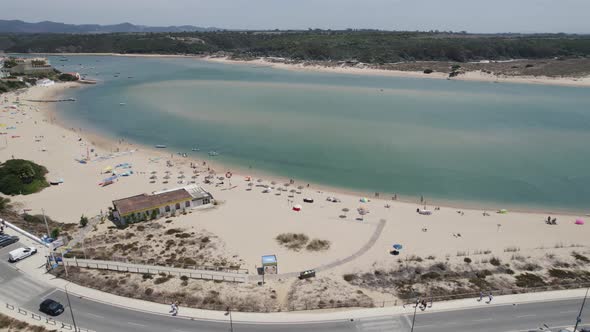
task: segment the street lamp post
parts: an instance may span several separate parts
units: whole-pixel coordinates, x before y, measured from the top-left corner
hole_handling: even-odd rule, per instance
[[[77,331],[78,331],[78,329],[75,320],[72,307],[70,300],[68,291],[67,290],[67,286],[69,285],[69,281],[64,287],[68,304],[70,311],[72,319],[74,326],[74,330]]]
[[[414,328],[415,321],[416,315],[417,310],[418,306],[420,300],[418,299],[417,299],[414,307],[413,320],[412,318],[411,332],[413,332]]]
[[[225,315],[228,316],[229,314],[230,322],[230,332],[233,332],[233,323],[231,311],[230,307],[229,306],[226,308],[226,312]]]
[[[581,306],[580,311],[576,319],[576,323],[573,332],[577,332],[577,328],[582,319],[581,320],[583,310],[584,308],[588,293],[588,292],[590,289],[590,287],[588,287],[584,299]]]

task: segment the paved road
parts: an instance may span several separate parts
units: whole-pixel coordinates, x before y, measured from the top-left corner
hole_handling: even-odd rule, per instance
[[[417,314],[414,332],[441,332],[480,331],[484,332],[521,331],[532,330],[546,324],[555,328],[573,324],[581,303],[581,299],[503,306],[490,306],[474,309],[430,313],[426,312]],[[178,317],[171,317],[165,314],[159,315],[132,310],[70,296],[77,324],[82,327],[99,331],[150,332],[163,331],[173,332],[206,331],[229,331],[229,320],[224,322],[214,321],[194,321]],[[326,332],[339,331],[362,332],[391,331],[408,332],[411,322],[411,315],[399,315],[387,317],[378,317],[367,319],[355,319],[351,321],[332,321],[316,323],[278,324],[256,324],[234,323],[234,331],[277,331],[281,332],[300,331],[322,331]],[[67,305],[66,295],[62,291],[39,284],[17,271],[7,261],[7,252],[20,245],[16,244],[0,250],[0,301],[10,302],[32,311],[36,311],[41,300],[48,297]],[[57,318],[62,321],[72,322],[67,307],[66,312]],[[583,322],[590,322],[590,307],[583,316]]]

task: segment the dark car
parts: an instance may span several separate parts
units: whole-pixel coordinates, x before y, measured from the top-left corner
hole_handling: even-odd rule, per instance
[[[316,274],[315,270],[305,270],[307,271],[300,272],[299,279],[304,279],[311,278],[316,276]]]
[[[45,299],[40,305],[39,310],[44,313],[53,316],[57,316],[64,312],[64,308],[63,305],[58,302],[51,299]]]
[[[0,236],[0,248],[3,247],[5,247],[11,244],[15,243],[19,241],[19,239],[17,236],[1,235]]]

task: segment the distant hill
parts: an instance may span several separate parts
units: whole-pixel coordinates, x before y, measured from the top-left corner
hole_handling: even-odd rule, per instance
[[[0,33],[55,33],[78,34],[109,33],[125,33],[148,32],[196,32],[217,31],[224,30],[219,28],[209,27],[198,27],[189,25],[177,26],[157,27],[137,25],[129,23],[124,23],[112,25],[107,25],[87,24],[81,25],[69,24],[47,21],[35,23],[30,23],[19,20],[0,20]]]

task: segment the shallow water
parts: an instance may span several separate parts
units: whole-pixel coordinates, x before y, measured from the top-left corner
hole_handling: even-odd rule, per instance
[[[192,147],[200,147],[202,157],[209,151],[219,151],[218,161],[310,182],[356,190],[415,196],[424,195],[428,199],[470,202],[477,205],[506,206],[583,211],[590,206],[590,89],[586,88],[366,76],[288,71],[248,65],[229,65],[186,59],[127,58],[120,57],[68,56],[69,61],[58,61],[59,57],[52,57],[52,63],[60,69],[78,71],[103,82],[91,88],[67,92],[78,99],[76,103],[63,104],[62,117],[82,126],[149,145],[166,144],[172,152],[191,152]]]

